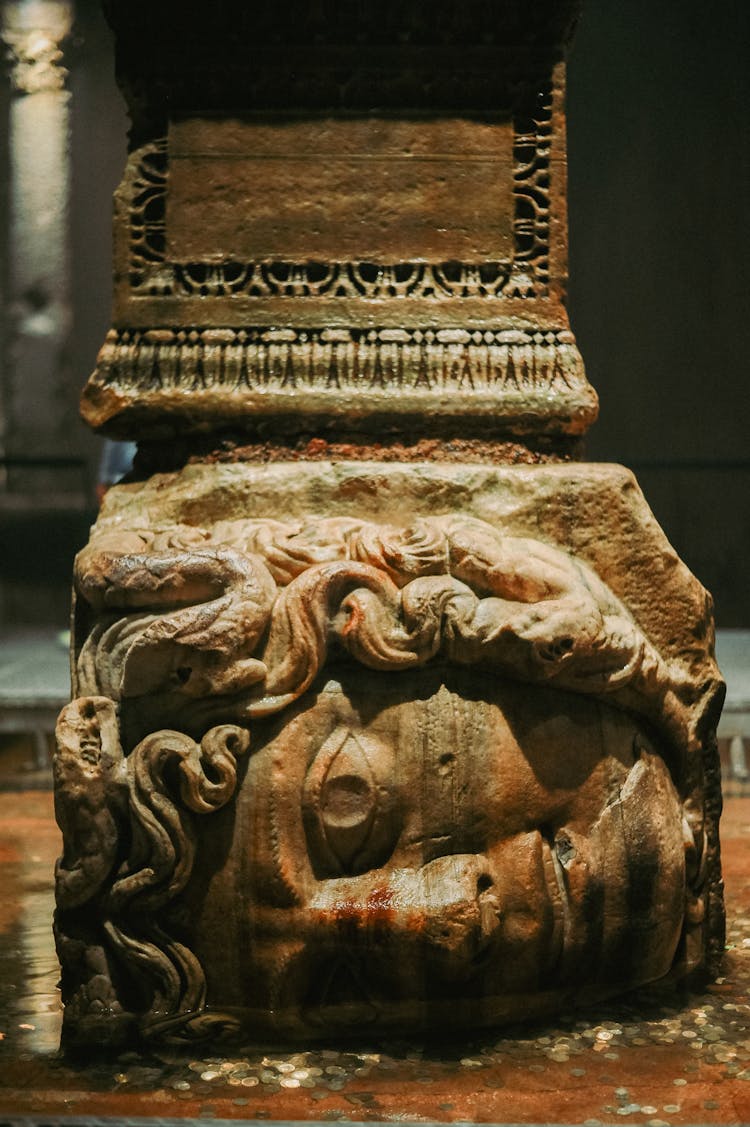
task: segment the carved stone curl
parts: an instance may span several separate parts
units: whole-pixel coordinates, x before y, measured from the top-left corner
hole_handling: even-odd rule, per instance
[[[228,724],[210,729],[198,744],[182,733],[165,730],[152,733],[124,757],[118,737],[115,704],[105,696],[76,699],[62,711],[57,728],[58,751],[55,758],[56,814],[63,832],[64,852],[56,868],[56,932],[62,961],[67,966],[85,959],[79,981],[65,987],[66,1020],[85,1041],[92,1023],[115,1042],[133,1026],[133,1012],[142,1036],[164,1035],[177,1026],[190,1033],[198,1020],[205,1029],[205,978],[199,962],[187,947],[165,933],[158,921],[160,912],[184,889],[192,874],[197,840],[194,815],[216,812],[233,797],[236,785],[236,761],[249,747],[248,731]]]

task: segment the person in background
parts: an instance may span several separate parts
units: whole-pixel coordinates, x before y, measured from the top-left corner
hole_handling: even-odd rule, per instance
[[[136,451],[136,443],[105,439],[103,445],[99,466],[96,488],[96,496],[99,506],[110,486],[118,482],[129,472],[132,467]]]

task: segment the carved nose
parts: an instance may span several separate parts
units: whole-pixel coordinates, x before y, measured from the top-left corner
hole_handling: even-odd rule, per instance
[[[440,972],[455,978],[470,973],[488,952],[496,948],[500,929],[504,926],[503,909],[505,897],[500,895],[486,856],[473,854],[457,854],[436,858],[418,869],[406,868],[393,871],[386,881],[380,872],[319,882],[315,895],[308,905],[311,943],[318,945],[324,935],[335,935],[337,947],[362,949],[379,948],[382,943],[393,940],[423,958],[438,960]]]
[[[436,858],[421,869],[418,876],[420,888],[419,898],[426,908],[425,938],[436,955],[465,966],[474,964],[490,950],[493,939],[501,925],[502,909],[485,857],[469,854],[461,854]]]

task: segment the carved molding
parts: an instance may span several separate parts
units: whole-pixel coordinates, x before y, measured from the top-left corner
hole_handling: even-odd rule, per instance
[[[117,196],[115,321],[83,396],[83,413],[89,424],[117,437],[154,437],[166,426],[171,432],[190,432],[205,426],[241,428],[255,433],[268,416],[281,421],[285,433],[303,433],[310,424],[328,433],[344,423],[355,430],[380,430],[386,415],[391,430],[411,431],[417,418],[430,417],[439,432],[455,431],[459,418],[464,433],[582,435],[597,416],[597,397],[588,383],[564,306],[565,250],[563,209],[565,145],[562,109],[564,72],[554,51],[521,57],[511,66],[504,53],[500,75],[493,46],[479,69],[501,84],[482,102],[507,131],[510,159],[507,169],[510,253],[500,261],[436,261],[428,238],[424,258],[374,262],[353,257],[348,239],[346,257],[325,260],[231,260],[231,223],[221,236],[222,254],[202,261],[179,261],[171,255],[168,206],[171,146],[175,146],[174,162],[210,149],[189,101],[174,92],[175,124],[161,123],[164,134],[134,149]],[[246,108],[242,127],[249,131],[261,101],[247,93],[235,103]],[[267,63],[277,84],[286,68],[276,59]],[[372,72],[382,78],[390,70],[381,59]],[[317,58],[312,66],[322,74],[328,64]],[[436,85],[427,82],[434,110]]]
[[[169,261],[166,250],[166,202],[169,168],[167,138],[147,143],[131,156],[124,203],[128,226],[129,284],[133,297],[200,296],[265,298],[279,296],[307,299],[327,297],[344,298],[422,298],[432,301],[478,298],[484,300],[543,298],[549,294],[550,151],[552,128],[552,87],[548,82],[538,94],[534,114],[517,114],[513,145],[514,249],[511,262],[444,263],[398,262],[382,266],[366,262],[247,262],[178,264]]]
[[[278,391],[297,388],[326,391],[357,390],[361,395],[388,388],[420,392],[443,391],[512,393],[563,392],[588,386],[573,334],[567,330],[551,331],[439,329],[375,329],[155,328],[111,330],[99,355],[97,377],[101,384],[154,391],[166,388],[221,388],[227,391]]]
[[[551,271],[564,269],[559,233],[552,223],[555,193],[561,191],[560,139],[553,136],[553,109],[563,96],[547,68],[545,79],[531,89],[527,82],[508,95],[513,105],[513,254],[506,262],[453,262],[176,262],[169,260],[166,206],[169,169],[167,138],[151,141],[134,152],[118,195],[116,326],[108,335],[82,399],[84,417],[92,425],[119,437],[139,436],[211,425],[257,429],[268,416],[280,421],[285,433],[316,428],[380,429],[385,415],[391,430],[410,430],[427,415],[438,430],[454,431],[460,418],[463,433],[582,435],[597,416],[597,397],[590,386]]]

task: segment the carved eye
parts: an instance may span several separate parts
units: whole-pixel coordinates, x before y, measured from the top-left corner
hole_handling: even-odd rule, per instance
[[[316,877],[353,875],[381,865],[391,853],[400,831],[396,795],[393,785],[393,758],[390,749],[376,740],[346,728],[338,728],[319,750],[308,771],[303,794],[303,814],[311,861]]]

